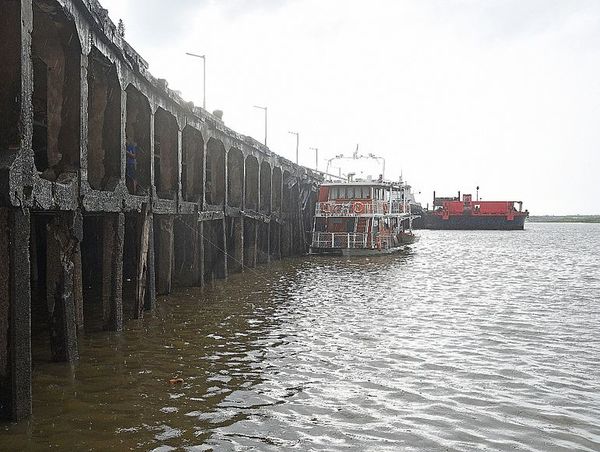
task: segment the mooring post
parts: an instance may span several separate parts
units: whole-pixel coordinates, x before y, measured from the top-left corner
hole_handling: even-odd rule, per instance
[[[31,389],[31,303],[29,246],[30,230],[30,215],[28,210],[0,208],[0,418],[8,420],[17,421],[29,416],[32,412]]]
[[[124,239],[125,219],[122,213],[104,215],[103,222],[103,259],[102,282],[103,319],[105,330],[122,331],[123,321],[122,287],[123,265],[123,253]]]

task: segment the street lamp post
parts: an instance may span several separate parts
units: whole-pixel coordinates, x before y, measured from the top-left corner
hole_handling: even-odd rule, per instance
[[[315,147],[311,147],[310,150],[314,150],[315,152],[315,170],[318,171],[318,153],[319,149]]]
[[[267,145],[267,108],[265,105],[264,107],[260,106],[254,105],[254,108],[260,109],[264,110],[264,143],[266,147]]]
[[[296,163],[298,166],[299,148],[299,133],[297,132],[291,131],[287,132],[296,136]]]
[[[206,110],[206,55],[200,55],[187,52],[186,51],[186,55],[198,58],[201,58],[203,61],[203,109]]]

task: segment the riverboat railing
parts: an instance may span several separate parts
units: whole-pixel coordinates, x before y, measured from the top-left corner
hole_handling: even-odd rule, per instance
[[[331,249],[377,249],[386,250],[393,247],[397,241],[392,234],[366,233],[356,233],[352,232],[348,233],[338,232],[313,232],[312,243],[312,248]]]
[[[399,201],[392,201],[392,202],[377,200],[353,200],[343,201],[338,200],[334,201],[317,202],[315,214],[319,216],[346,217],[351,217],[365,215],[393,215],[397,214],[410,213],[410,207]]]

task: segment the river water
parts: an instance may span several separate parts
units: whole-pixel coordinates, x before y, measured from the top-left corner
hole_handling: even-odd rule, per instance
[[[600,224],[526,224],[526,231],[420,231],[421,241],[402,254],[375,258],[312,257],[283,261],[239,274],[205,289],[182,289],[160,300],[156,312],[140,321],[129,321],[123,333],[93,333],[80,340],[80,362],[72,366],[35,359],[33,387],[34,415],[28,422],[0,425],[0,450],[67,448],[74,450],[290,450],[600,450]],[[181,378],[183,382],[171,384],[171,378]]]

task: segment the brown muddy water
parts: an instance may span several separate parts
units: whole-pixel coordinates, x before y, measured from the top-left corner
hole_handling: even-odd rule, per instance
[[[80,361],[74,366],[46,362],[41,352],[48,344],[34,342],[33,418],[26,422],[0,425],[0,449],[143,450],[292,450],[600,450],[600,225],[529,224],[524,232],[472,231],[421,231],[421,241],[408,251],[391,257],[349,259],[312,257],[281,262],[236,275],[205,290],[185,289],[160,300],[156,313],[140,321],[129,321],[123,333],[93,333],[80,339]],[[169,378],[182,377],[183,383],[170,385]]]

